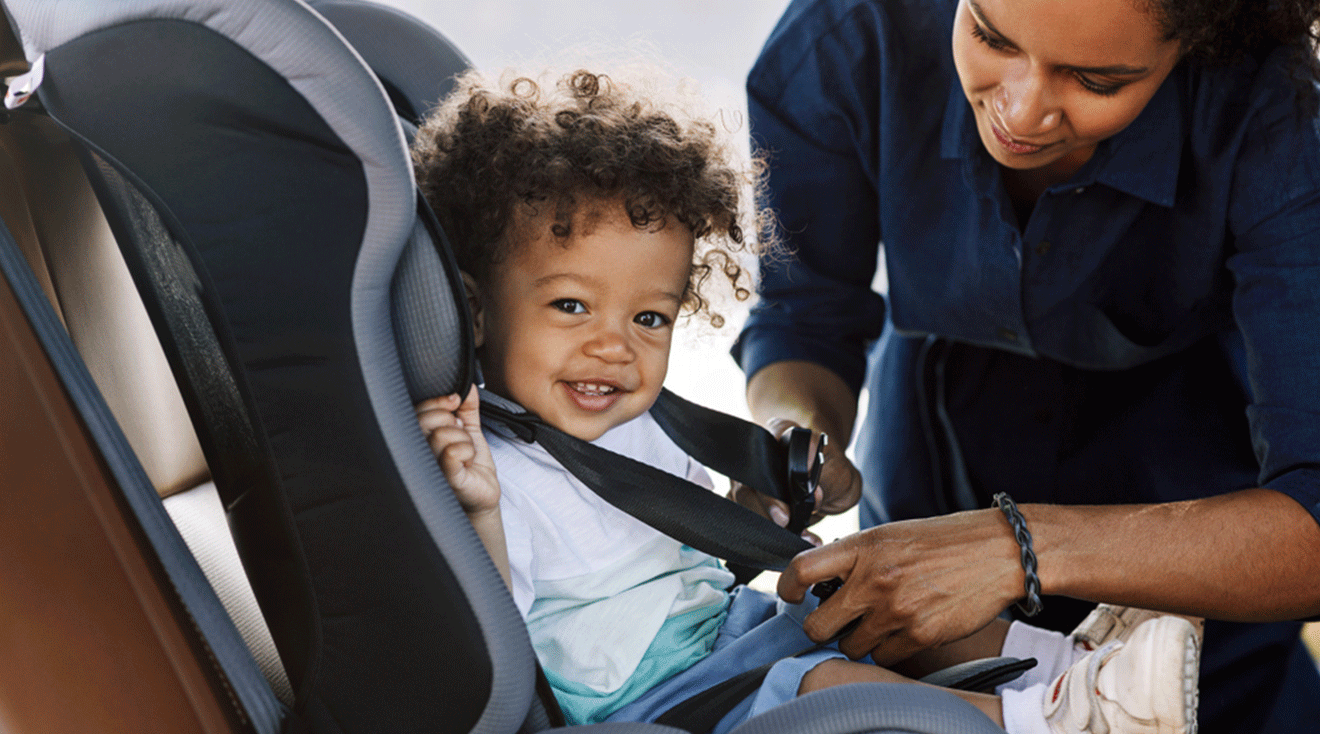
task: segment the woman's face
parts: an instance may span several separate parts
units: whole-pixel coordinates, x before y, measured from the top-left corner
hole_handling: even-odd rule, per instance
[[[1164,39],[1153,17],[1137,8],[1134,0],[961,0],[956,13],[952,44],[955,65],[966,96],[972,106],[982,142],[996,161],[1012,169],[1036,169],[1051,166],[1070,172],[1089,159],[1098,143],[1122,130],[1138,115],[1180,58],[1180,43]]]

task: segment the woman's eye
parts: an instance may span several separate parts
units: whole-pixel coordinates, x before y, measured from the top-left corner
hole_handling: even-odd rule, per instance
[[[1111,96],[1116,94],[1126,85],[1122,83],[1099,83],[1089,78],[1082,74],[1077,74],[1076,77],[1081,85],[1090,92],[1104,96]]]
[[[996,51],[1007,51],[1012,49],[1012,46],[1001,39],[988,35],[985,30],[981,28],[979,24],[973,23],[971,31],[972,35],[978,40],[990,48]]]
[[[634,319],[635,323],[647,328],[659,328],[670,324],[670,319],[664,315],[656,312],[644,312],[637,315]]]
[[[552,307],[562,312],[570,314],[579,314],[587,312],[585,306],[582,302],[575,299],[558,299],[551,303]]]

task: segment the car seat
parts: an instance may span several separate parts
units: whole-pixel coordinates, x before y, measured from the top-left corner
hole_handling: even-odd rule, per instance
[[[438,229],[415,191],[398,116],[383,85],[326,19],[296,0],[107,3],[4,0],[36,77],[29,80],[44,111],[69,132],[164,350],[289,682],[293,710],[274,705],[274,689],[239,699],[244,710],[277,713],[249,719],[258,730],[359,731],[536,731],[550,726],[552,714],[535,695],[535,662],[525,630],[498,575],[454,500],[415,425],[406,382],[449,393],[471,382],[471,340],[456,275]],[[945,693],[857,685],[811,695],[744,725],[746,731],[981,731],[989,722]],[[97,311],[105,303],[88,291],[89,304],[59,300],[72,334],[77,312]],[[231,679],[252,681],[250,660],[228,668]],[[885,729],[914,713],[926,728]],[[371,5],[342,2],[323,4],[366,14]],[[614,725],[610,731],[665,731],[651,725]],[[161,542],[162,556],[187,555],[178,543]],[[208,640],[224,634],[225,624],[201,624]],[[419,99],[397,80],[393,98]],[[394,37],[385,26],[366,35],[380,41]]]

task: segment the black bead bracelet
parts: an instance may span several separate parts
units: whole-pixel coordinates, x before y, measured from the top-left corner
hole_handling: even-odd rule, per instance
[[[1016,540],[1020,547],[1020,559],[1025,575],[1025,598],[1016,605],[1028,617],[1037,615],[1043,608],[1041,597],[1041,585],[1037,570],[1037,559],[1033,549],[1032,537],[1026,525],[1026,521],[1009,495],[1002,492],[994,495],[993,506],[1001,510],[1008,521]]]

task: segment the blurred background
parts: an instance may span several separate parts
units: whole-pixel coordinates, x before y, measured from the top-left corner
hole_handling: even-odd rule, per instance
[[[563,67],[577,59],[641,58],[662,65],[677,76],[694,81],[747,153],[745,77],[789,0],[675,0],[665,3],[638,3],[619,0],[465,0],[380,0],[429,22],[456,44],[478,69],[496,74],[510,67],[532,74],[548,63]],[[743,376],[727,352],[747,314],[747,303],[716,302],[715,309],[727,319],[724,328],[716,330],[695,319],[681,324],[676,336],[667,385],[678,394],[710,407],[747,418]],[[823,521],[816,529],[827,541],[856,530],[855,512]],[[717,478],[717,486],[727,487],[722,478]]]

